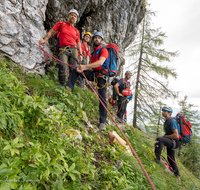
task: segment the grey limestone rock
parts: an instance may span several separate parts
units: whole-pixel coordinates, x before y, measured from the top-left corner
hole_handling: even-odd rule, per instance
[[[0,0],[0,24],[1,28],[0,33],[0,55],[9,57],[14,61],[22,66],[27,70],[33,72],[38,72],[44,75],[44,69],[45,61],[43,53],[37,46],[39,39],[42,39],[51,28],[60,20],[67,21],[68,11],[73,8],[77,9],[80,15],[76,25],[80,32],[81,36],[87,31],[93,32],[100,31],[104,34],[104,45],[112,42],[117,44],[119,47],[119,70],[122,71],[122,66],[124,63],[125,48],[129,46],[133,41],[137,31],[138,25],[144,16],[145,9],[142,5],[143,0],[78,0],[4,0]],[[54,40],[50,39],[48,44],[43,48],[50,53],[51,49],[54,45]]]
[[[0,3],[0,24],[1,28],[0,33],[0,55],[6,56],[11,58],[14,62],[18,63],[28,71],[33,72],[38,72],[44,75],[44,66],[45,60],[43,55],[41,51],[36,44],[38,44],[38,40],[42,38],[46,34],[45,29],[43,25],[45,18],[45,12],[48,0],[2,0]],[[48,46],[44,48],[48,52],[50,52]]]

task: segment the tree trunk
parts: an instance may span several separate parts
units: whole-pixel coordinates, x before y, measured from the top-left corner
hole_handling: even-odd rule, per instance
[[[144,17],[143,23],[142,38],[141,44],[140,55],[138,66],[137,76],[136,81],[135,92],[134,99],[134,103],[133,118],[133,127],[138,128],[137,125],[137,110],[138,94],[139,85],[140,77],[140,73],[142,65],[143,48],[144,38],[144,33],[145,23],[145,19]]]
[[[161,118],[160,119],[160,114],[162,107],[160,105],[159,116],[158,121],[157,134],[157,138],[159,135],[160,120]]]

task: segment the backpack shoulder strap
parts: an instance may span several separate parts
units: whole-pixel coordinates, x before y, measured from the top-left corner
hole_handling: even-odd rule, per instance
[[[99,58],[102,50],[103,49],[107,49],[105,47],[101,47],[99,52],[98,56]]]
[[[177,120],[173,117],[171,117],[171,119],[170,117],[167,123],[167,124],[171,130],[170,124],[170,121],[173,119]]]
[[[87,52],[86,46],[85,45],[83,41],[81,41],[84,47],[86,52]]]
[[[67,22],[61,21],[62,22],[59,30],[58,33],[57,37],[59,37],[60,34],[63,28],[65,27],[66,23]]]

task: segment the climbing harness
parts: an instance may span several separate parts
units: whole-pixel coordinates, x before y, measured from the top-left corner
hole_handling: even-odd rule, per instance
[[[120,108],[117,113],[118,114],[120,112],[123,105],[123,103],[128,99],[123,100],[120,104],[119,102],[118,106],[121,104]]]
[[[95,76],[94,79],[94,84],[95,84],[97,89],[102,89],[106,87],[106,92],[107,90],[108,84],[109,83],[105,82],[104,86],[100,87],[98,85],[98,78],[100,77],[104,79],[104,77],[102,76]]]
[[[58,55],[59,58],[59,54],[60,55],[65,52],[67,51],[67,52],[71,53],[72,52],[71,49],[72,47],[76,49],[77,49],[77,46],[75,45],[73,45],[69,46],[65,46],[63,49],[63,47],[58,49],[61,51]],[[73,55],[72,57],[74,58]],[[75,59],[76,59],[76,58],[75,57]]]

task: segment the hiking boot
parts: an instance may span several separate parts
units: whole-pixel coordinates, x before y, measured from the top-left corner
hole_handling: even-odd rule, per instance
[[[98,126],[99,130],[105,130],[106,128],[105,123],[100,123],[99,128]]]
[[[160,160],[159,160],[155,158],[154,161],[158,164],[160,164]]]

